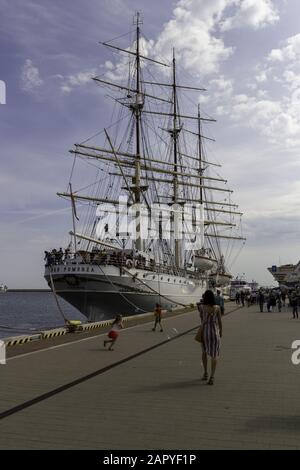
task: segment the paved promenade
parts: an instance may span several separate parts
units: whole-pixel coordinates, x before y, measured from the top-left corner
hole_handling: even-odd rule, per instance
[[[292,320],[290,311],[259,314],[257,306],[234,311],[224,318],[224,334],[221,359],[217,369],[215,385],[209,386],[199,380],[202,374],[200,345],[193,340],[194,331],[186,332],[196,327],[199,322],[197,312],[164,319],[164,332],[151,332],[152,324],[144,324],[123,330],[113,353],[103,349],[104,334],[84,339],[76,335],[76,342],[53,346],[42,351],[36,351],[10,358],[5,366],[0,366],[1,381],[0,404],[0,449],[300,449],[300,367],[291,364],[291,343],[300,337],[300,320]]]

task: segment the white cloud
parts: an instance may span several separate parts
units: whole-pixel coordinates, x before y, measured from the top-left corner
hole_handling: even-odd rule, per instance
[[[283,80],[286,84],[291,90],[294,90],[300,87],[300,74],[297,74],[290,70],[285,70],[283,73]]]
[[[270,53],[268,57],[268,60],[273,61],[283,61],[284,58],[283,55],[282,51],[279,49],[273,49]]]
[[[257,75],[256,75],[255,79],[259,82],[265,82],[267,79],[267,75],[266,71],[262,71]]]
[[[226,95],[231,95],[233,90],[233,81],[227,78],[226,79],[224,75],[222,75],[217,79],[215,79],[211,80],[210,85],[215,87],[217,96],[220,94],[223,96]]]
[[[158,59],[171,60],[173,47],[175,48],[177,60],[186,71],[192,71],[194,75],[203,76],[219,72],[221,64],[233,54],[234,48],[230,46],[226,46],[220,32],[238,27],[246,26],[256,29],[275,22],[280,18],[272,0],[200,0],[178,0],[174,8],[170,19],[163,27],[161,32],[155,41],[141,39],[141,49],[143,55]],[[117,61],[114,65],[111,61],[107,61],[103,64],[106,78],[113,81],[123,80],[127,73],[133,58],[119,52]],[[80,73],[75,76],[70,77],[63,83],[62,92],[69,93],[74,86],[85,84],[84,80],[78,80]],[[229,11],[234,12],[233,16],[227,17]]]
[[[224,32],[235,28],[248,27],[258,29],[277,22],[279,19],[279,14],[272,0],[237,0],[232,2],[228,2],[236,5],[236,11],[234,15],[225,19],[221,24],[221,28]]]
[[[233,95],[234,90],[233,85],[234,84],[233,80],[227,78],[223,75],[220,75],[219,78],[211,80],[209,88],[210,95],[200,95],[199,100],[200,103],[206,103],[212,101],[216,103],[224,103],[226,107],[226,105],[230,100]],[[217,105],[217,114],[223,114],[225,109],[222,105]]]
[[[214,35],[215,30],[219,22],[226,7],[233,2],[230,0],[203,0],[199,6],[199,0],[180,0],[177,4],[173,12],[173,17],[170,21],[166,23],[156,42],[153,52],[159,56],[165,57],[170,59],[173,47],[175,47],[177,56],[184,68],[190,70],[199,75],[204,75],[218,72],[221,62],[229,58],[233,52],[233,48],[225,46],[223,39]]]
[[[34,67],[32,60],[28,59],[26,59],[25,63],[22,68],[21,73],[21,86],[24,91],[29,92],[34,92],[45,82],[41,79],[40,75],[39,70],[35,65]]]
[[[268,57],[268,60],[273,61],[287,61],[298,62],[300,58],[300,33],[290,37],[286,40],[285,40],[282,48],[274,49],[271,51]]]
[[[256,97],[244,95],[238,95],[234,97],[229,110],[227,107],[227,113],[230,114],[232,120],[238,122],[245,122],[246,125],[258,131],[262,135],[268,138],[269,142],[274,143],[288,147],[296,146],[300,144],[300,116],[299,112],[300,106],[300,102],[299,95],[294,95],[281,101],[277,100],[267,99],[259,95]]]
[[[96,75],[96,69],[95,69],[83,72],[79,72],[76,74],[70,75],[66,77],[62,77],[62,83],[60,88],[62,92],[63,93],[67,94],[69,93],[76,87],[82,86],[91,83],[91,79]]]
[[[272,0],[201,0],[179,0],[175,6],[172,19],[165,24],[151,52],[161,57],[171,58],[172,48],[176,48],[176,54],[184,69],[191,70],[196,74],[202,76],[218,72],[223,61],[227,60],[234,52],[233,47],[226,46],[224,40],[219,33],[238,27],[249,27],[257,29],[276,22],[280,18]],[[234,12],[233,16],[225,17],[232,8]]]

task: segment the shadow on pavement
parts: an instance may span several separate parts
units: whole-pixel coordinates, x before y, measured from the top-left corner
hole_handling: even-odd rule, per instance
[[[246,428],[247,432],[254,432],[256,433],[260,431],[273,431],[277,432],[279,431],[283,432],[285,431],[290,432],[292,431],[300,433],[300,416],[266,416],[262,417],[257,417],[247,421],[246,424]]]

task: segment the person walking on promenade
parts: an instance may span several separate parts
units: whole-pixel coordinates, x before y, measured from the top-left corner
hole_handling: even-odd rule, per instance
[[[292,308],[293,318],[293,319],[297,318],[298,320],[298,301],[297,297],[295,293],[294,292],[291,296],[290,303]]]
[[[263,312],[264,302],[265,300],[263,291],[259,291],[258,298],[258,300],[261,314]]]
[[[245,292],[243,291],[241,291],[241,301],[243,308],[245,305]]]
[[[156,329],[157,324],[159,324],[160,328],[160,332],[164,331],[163,330],[161,322],[162,316],[162,310],[160,304],[157,303],[154,312],[155,319],[154,328],[153,326],[152,331],[155,331]]]
[[[282,306],[282,301],[281,296],[282,295],[278,294],[277,299],[278,312],[281,312]]]
[[[215,298],[216,304],[220,306],[221,314],[223,316],[225,312],[224,301],[224,299],[222,295],[220,290],[217,290],[217,294]]]
[[[281,295],[282,302],[284,307],[285,307],[286,295],[286,293],[284,292],[282,292]]]
[[[239,305],[240,303],[240,292],[238,292],[240,291],[236,292],[236,298],[235,296],[236,302],[236,304]]]
[[[276,305],[276,298],[273,292],[271,292],[269,298],[269,307],[268,311],[270,312],[270,311],[272,312],[273,311],[273,307],[277,306]]]
[[[222,336],[222,325],[221,312],[220,308],[216,303],[214,294],[211,290],[207,290],[203,295],[203,303],[197,303],[201,321],[202,333],[202,359],[204,370],[204,374],[201,380],[207,380],[209,385],[214,385],[214,378],[217,362],[217,358],[220,353],[220,339]],[[208,358],[207,355],[211,357],[211,374],[208,381]]]
[[[110,343],[110,348],[109,346],[108,350],[112,351],[115,343],[118,338],[119,334],[119,330],[123,328],[122,315],[117,315],[113,323],[111,328],[108,333],[108,337],[109,339],[104,340],[104,346],[105,348],[108,343]]]

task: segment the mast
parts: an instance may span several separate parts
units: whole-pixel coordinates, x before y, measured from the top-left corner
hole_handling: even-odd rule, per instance
[[[201,207],[203,204],[203,196],[202,179],[202,175],[203,171],[202,166],[202,149],[201,130],[200,110],[200,104],[198,104],[198,145],[199,165],[199,170],[200,182],[199,180],[200,188],[200,201]]]
[[[75,217],[76,219],[77,217],[76,211],[75,200],[72,191],[72,187],[71,183],[69,183],[69,187],[71,198],[72,217],[74,244],[74,254],[76,254],[77,248],[76,227]]]
[[[177,109],[177,96],[176,73],[176,68],[175,49],[173,49],[173,85],[172,83],[173,91],[173,128],[171,133],[173,140],[173,153],[174,167],[173,190],[173,203],[175,207],[177,207],[178,201],[178,136],[180,132],[180,129],[177,125],[178,118]],[[178,215],[174,214],[172,220],[174,227],[174,236],[175,258],[175,264],[176,268],[179,268],[181,263],[181,244],[178,238]]]
[[[136,21],[136,101],[133,108],[134,108],[136,123],[136,149],[135,172],[134,185],[135,203],[137,204],[136,219],[136,250],[142,251],[143,247],[142,245],[141,232],[141,223],[140,218],[141,214],[140,210],[141,194],[141,165],[140,142],[140,129],[141,111],[143,107],[143,100],[140,91],[140,45],[140,24],[142,24],[142,21],[139,10],[136,14],[135,23]]]
[[[200,102],[198,105],[198,116],[197,114],[198,120],[198,145],[199,167],[199,183],[200,189],[199,187],[200,195],[200,212],[201,222],[204,219],[203,193],[203,174],[204,170],[202,166],[202,144],[201,125],[200,106]],[[204,224],[203,226],[202,223],[200,225],[200,235],[201,249],[204,248]]]

